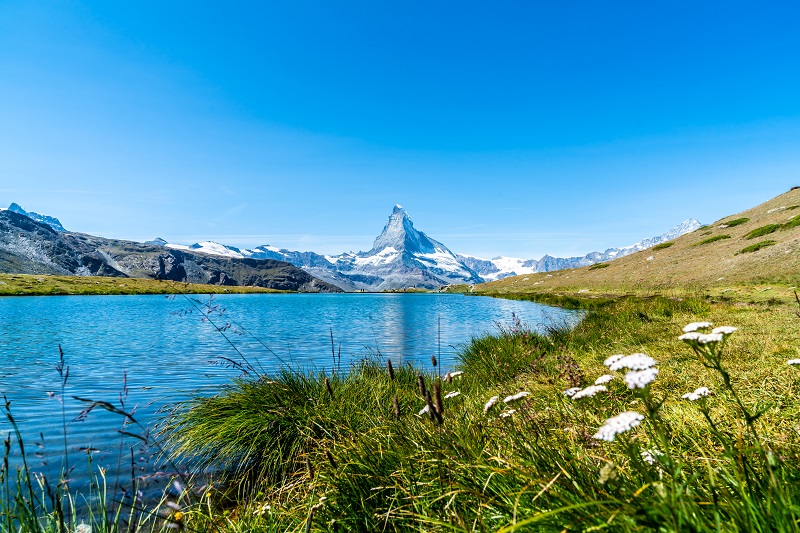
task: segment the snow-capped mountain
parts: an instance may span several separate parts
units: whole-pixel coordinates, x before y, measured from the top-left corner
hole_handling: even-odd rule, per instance
[[[444,245],[416,229],[407,213],[400,205],[396,205],[387,223],[369,251],[326,256],[312,252],[297,252],[265,245],[250,249],[241,249],[209,241],[200,242],[188,246],[168,243],[160,239],[148,242],[176,249],[235,258],[274,259],[288,262],[300,267],[316,277],[350,291],[359,290],[377,291],[410,287],[433,288],[456,283],[479,283],[483,281],[479,275],[459,260],[457,256]]]
[[[492,281],[511,276],[550,271],[587,266],[625,256],[651,247],[657,244],[668,241],[695,230],[702,226],[696,219],[692,218],[684,221],[667,232],[659,236],[645,239],[627,247],[619,248],[610,248],[602,252],[592,252],[584,256],[565,258],[559,258],[547,255],[538,260],[532,259],[527,260],[508,257],[498,257],[488,260],[469,256],[459,255],[460,260],[476,272],[486,281]]]
[[[430,238],[422,232],[416,229],[406,211],[400,205],[396,205],[382,232],[375,240],[371,250],[354,254],[343,254],[325,259],[333,262],[335,269],[339,274],[352,280],[355,288],[361,289],[380,290],[407,287],[436,288],[443,285],[458,283],[481,283],[481,278],[474,271],[462,263],[453,252],[441,243]],[[318,275],[327,280],[320,271]]]
[[[18,203],[11,203],[7,210],[14,212],[27,217],[33,220],[47,225],[59,232],[65,232],[66,230],[57,218],[32,212],[28,212],[22,208]],[[0,210],[4,210],[1,207]]]
[[[508,276],[586,266],[631,254],[697,229],[701,224],[695,219],[687,220],[660,236],[649,238],[623,248],[610,248],[602,252],[593,252],[582,257],[560,258],[546,255],[539,260],[499,257],[489,260],[453,253],[444,245],[416,229],[407,213],[400,205],[396,205],[385,226],[368,252],[349,252],[336,255],[323,255],[312,252],[298,252],[266,245],[250,249],[242,249],[210,241],[199,242],[188,246],[168,243],[162,239],[154,239],[150,244],[191,252],[198,252],[235,259],[271,259],[289,262],[316,277],[349,291],[361,290],[376,291],[410,287],[437,288],[444,285],[466,283],[471,284],[500,279]]]

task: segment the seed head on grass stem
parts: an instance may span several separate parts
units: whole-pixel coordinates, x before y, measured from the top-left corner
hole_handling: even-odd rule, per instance
[[[400,420],[401,416],[400,406],[399,403],[398,396],[395,394],[393,398],[393,403],[395,416],[397,420]]]
[[[437,413],[442,414],[444,411],[440,385],[437,381],[434,385],[434,395],[435,405]]]
[[[325,451],[326,457],[331,465],[334,469],[334,470],[338,469],[338,466],[336,461],[333,455],[330,451],[326,449]]]
[[[333,391],[330,383],[329,378],[326,377],[324,380],[324,384],[327,391],[330,397],[333,398]]]
[[[310,460],[306,455],[305,460],[305,464],[309,479],[313,480],[314,478],[315,473],[312,465]]]
[[[423,398],[426,398],[427,390],[425,385],[425,381],[424,377],[421,373],[419,374],[418,375],[418,384],[420,393]]]
[[[395,375],[391,359],[387,359],[387,365],[389,378],[393,381],[395,379]]]

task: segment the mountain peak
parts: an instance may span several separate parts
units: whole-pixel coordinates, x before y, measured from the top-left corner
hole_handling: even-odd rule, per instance
[[[398,203],[394,208],[384,229],[374,242],[372,250],[367,253],[372,254],[391,247],[398,252],[423,253],[432,253],[437,246],[423,233],[415,229],[407,212]]]
[[[9,207],[8,210],[27,217],[37,222],[45,224],[60,232],[65,232],[66,230],[57,218],[32,212],[28,212],[22,208],[19,204],[12,202]]]

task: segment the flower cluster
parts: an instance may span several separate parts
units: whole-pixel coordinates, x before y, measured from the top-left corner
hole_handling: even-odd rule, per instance
[[[488,413],[488,412],[499,400],[499,396],[492,396],[486,403],[484,406],[484,414]]]
[[[614,376],[610,374],[606,374],[597,378],[594,383],[596,385],[602,385],[607,383],[613,380]]]
[[[682,398],[691,401],[689,402],[694,402],[699,400],[712,394],[710,390],[706,387],[699,387],[695,391],[682,395]]]
[[[789,365],[800,365],[800,359],[790,359],[792,360],[788,360],[787,363]]]
[[[642,452],[641,453],[642,460],[650,465],[656,465],[660,457],[663,457],[664,453],[655,448],[653,448]]]
[[[504,398],[504,403],[508,403],[520,400],[530,395],[530,393],[525,391],[521,391],[513,395],[510,395]]]
[[[638,412],[626,411],[614,417],[607,419],[603,425],[599,428],[597,432],[593,437],[598,440],[613,441],[617,435],[625,432],[639,425],[644,418],[644,416]]]
[[[607,391],[607,387],[603,385],[593,385],[577,391],[572,395],[572,399],[578,399],[586,397],[594,397],[597,393]]]
[[[683,328],[684,333],[677,338],[683,341],[690,345],[705,365],[714,368],[718,367],[720,363],[721,350],[728,336],[735,332],[738,328],[730,326],[720,326],[707,331],[714,325],[709,322],[693,322]]]
[[[624,381],[629,389],[643,389],[653,381],[658,373],[658,369],[653,367],[642,370],[628,372],[624,377]]]
[[[563,391],[564,395],[570,398],[575,396],[574,395],[578,392],[582,390],[582,388],[580,387],[573,387]]]
[[[605,361],[610,370],[615,371],[626,369],[633,370],[645,370],[655,365],[656,361],[652,357],[639,353],[636,353],[615,359],[609,364],[608,361],[616,357],[615,355]]]
[[[452,391],[445,395],[444,398],[447,399],[453,398],[461,394],[460,391]]]

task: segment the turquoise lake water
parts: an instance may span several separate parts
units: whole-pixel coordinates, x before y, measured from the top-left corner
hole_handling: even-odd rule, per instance
[[[532,329],[576,321],[576,313],[528,302],[445,294],[283,294],[279,295],[227,295],[215,297],[142,296],[0,297],[0,393],[6,396],[25,439],[31,468],[56,479],[63,462],[62,403],[57,366],[61,345],[69,371],[64,400],[70,462],[76,479],[88,466],[87,448],[91,453],[93,463],[115,474],[122,449],[122,470],[130,476],[132,454],[140,474],[153,467],[147,462],[154,449],[144,449],[136,439],[120,436],[122,417],[97,408],[81,418],[79,414],[89,405],[75,400],[73,396],[108,402],[131,413],[146,426],[158,419],[158,409],[196,394],[210,395],[242,372],[225,364],[225,359],[240,360],[231,343],[255,366],[268,372],[285,363],[307,370],[332,369],[331,332],[344,372],[352,361],[377,354],[398,364],[409,362],[430,369],[430,355],[439,355],[443,370],[451,369],[457,364],[456,351],[472,337],[498,330],[498,325],[511,326],[513,316]],[[0,421],[3,438],[11,429],[4,415]],[[142,433],[138,428],[126,427],[125,431]],[[127,375],[127,396],[122,386]]]

